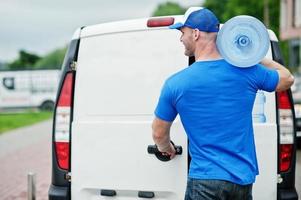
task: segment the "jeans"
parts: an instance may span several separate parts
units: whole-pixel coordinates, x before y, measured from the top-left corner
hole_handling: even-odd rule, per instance
[[[240,185],[226,181],[218,180],[202,180],[190,178],[188,178],[187,187],[186,189],[185,200],[252,200],[252,184],[246,185]]]

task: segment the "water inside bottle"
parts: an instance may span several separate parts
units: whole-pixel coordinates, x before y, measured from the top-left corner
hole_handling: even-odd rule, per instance
[[[237,16],[232,18],[226,22],[218,33],[216,44],[219,52],[224,59],[231,64],[238,67],[249,67],[259,63],[262,59],[267,53],[270,45],[269,35],[264,24],[254,17],[244,15],[242,16]]]
[[[253,121],[255,123],[265,123],[266,121],[266,117],[264,112],[264,108],[266,100],[266,98],[264,92],[259,90],[256,95],[256,98],[254,103],[252,115]]]

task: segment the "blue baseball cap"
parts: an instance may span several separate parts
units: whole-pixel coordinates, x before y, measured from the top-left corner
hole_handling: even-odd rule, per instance
[[[204,32],[218,32],[219,30],[219,21],[213,12],[208,9],[201,7],[190,7],[185,13],[182,20],[179,22],[168,27],[171,29],[176,29],[180,30],[181,28],[185,26],[193,29],[197,29]]]

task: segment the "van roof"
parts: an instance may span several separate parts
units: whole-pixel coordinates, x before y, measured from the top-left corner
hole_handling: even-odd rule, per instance
[[[143,31],[149,29],[153,29],[151,30],[158,29],[166,29],[169,27],[165,27],[151,28],[147,27],[147,20],[151,18],[142,18],[140,19],[125,20],[119,21],[111,22],[92,25],[77,29],[74,34],[72,38],[72,39],[76,39],[94,36],[96,35],[100,35],[113,33],[124,32],[139,31]],[[183,15],[177,15],[173,16],[151,17],[152,19],[155,18],[173,17],[175,19],[174,23],[175,23],[179,22]],[[278,41],[276,35],[272,30],[268,29],[269,36],[271,41]]]

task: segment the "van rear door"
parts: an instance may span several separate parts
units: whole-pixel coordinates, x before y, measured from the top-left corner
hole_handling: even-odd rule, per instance
[[[264,110],[264,114],[266,118],[265,123],[257,123],[258,119],[254,118],[254,112],[257,106],[254,106],[253,111],[253,124],[255,141],[257,158],[258,162],[259,172],[259,176],[256,177],[256,181],[253,187],[253,198],[257,200],[277,199],[277,162],[277,155],[278,141],[276,111],[276,101],[275,92],[264,92],[265,97]],[[271,45],[265,58],[273,59],[272,54],[272,49]],[[255,104],[258,97],[258,92],[257,94]]]
[[[125,200],[143,198],[147,198],[172,200],[183,199],[185,193],[188,162],[187,157],[187,138],[178,117],[174,123],[171,130],[173,142],[182,147],[183,153],[172,160],[167,162],[160,161],[154,154],[148,154],[148,145],[154,145],[151,134],[151,125],[153,118],[153,112],[164,80],[173,73],[180,70],[188,64],[188,60],[183,53],[183,45],[179,42],[180,33],[166,28],[131,30],[122,31],[118,30],[109,33],[91,34],[95,29],[105,31],[107,26],[90,27],[83,29],[78,56],[74,98],[74,116],[72,125],[71,148],[71,170],[72,174],[71,189],[72,200],[93,199],[106,199],[110,196],[116,196],[116,199]],[[111,27],[125,27],[119,24]]]

